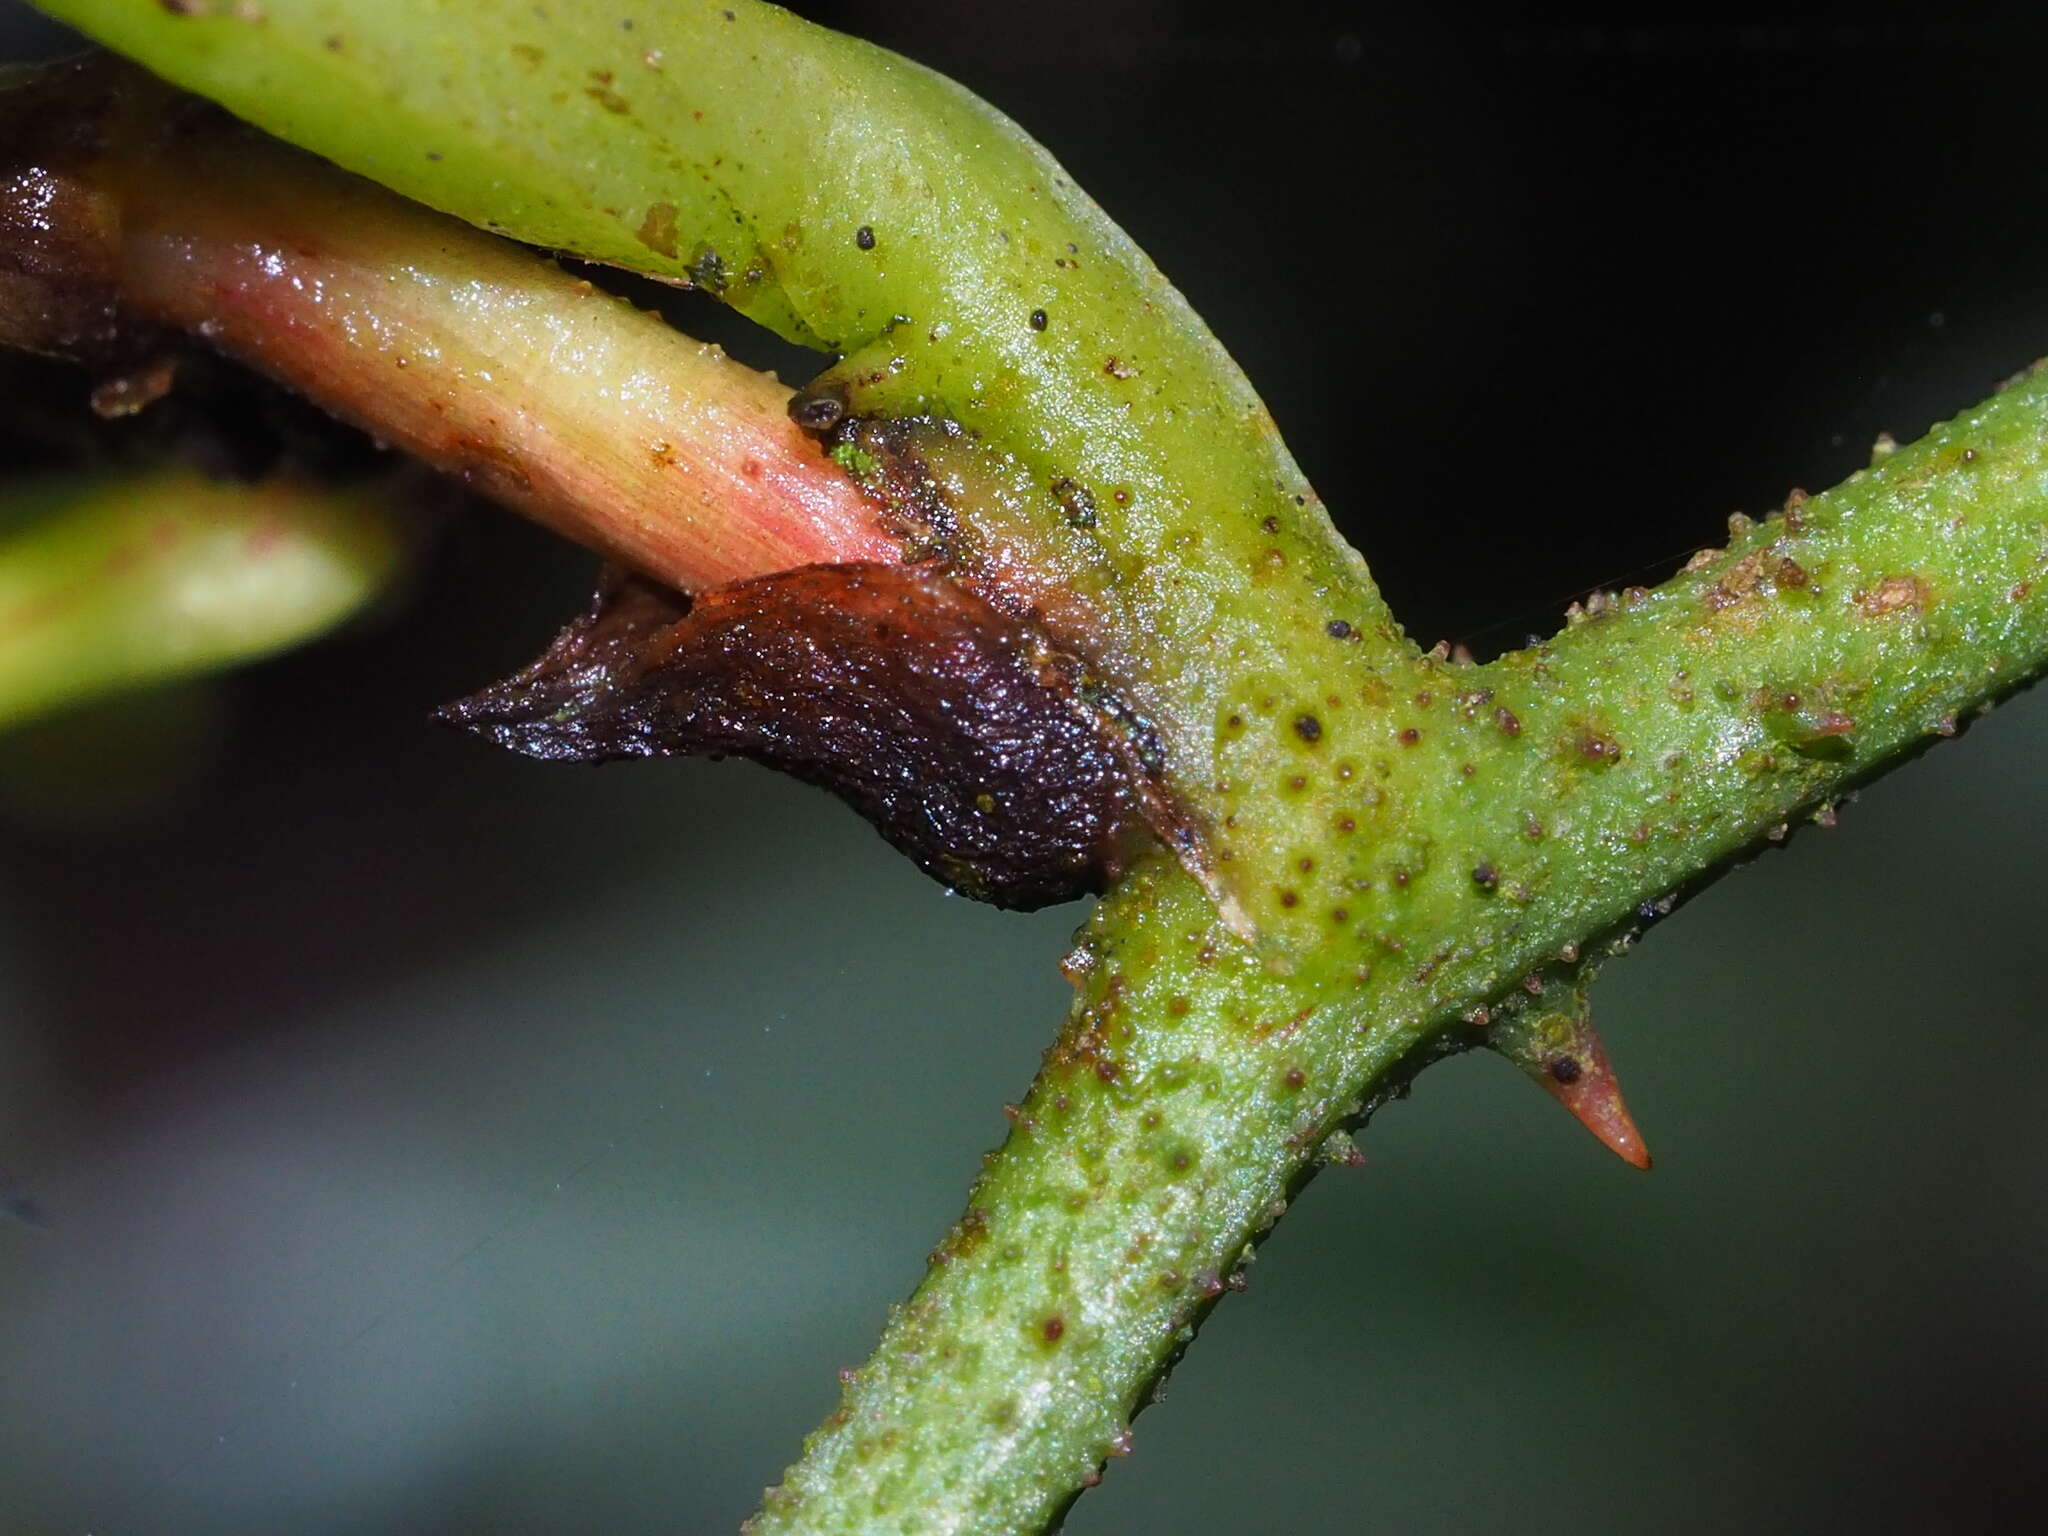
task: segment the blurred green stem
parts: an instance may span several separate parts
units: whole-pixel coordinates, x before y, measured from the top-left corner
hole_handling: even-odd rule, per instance
[[[403,546],[384,484],[339,493],[280,478],[253,487],[168,469],[145,476],[66,479],[8,486],[0,503],[0,729],[64,706],[142,684],[191,675],[265,655],[320,633],[360,609],[386,586],[399,567]]]

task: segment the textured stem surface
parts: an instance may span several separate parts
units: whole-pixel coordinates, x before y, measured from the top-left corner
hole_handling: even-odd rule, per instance
[[[162,6],[155,0],[53,0],[49,8],[296,142],[474,222],[710,288],[781,332],[846,354],[799,409],[960,570],[1033,606],[1159,745],[1164,777],[1197,833],[1182,862],[1144,860],[1096,910],[1069,964],[1079,996],[1036,1087],[928,1276],[757,1521],[762,1532],[1018,1532],[1042,1528],[1127,1440],[1130,1416],[1338,1130],[1532,975],[1667,908],[1675,892],[2033,674],[2048,657],[2048,387],[2035,376],[1835,492],[1789,508],[1658,590],[1603,599],[1557,641],[1479,668],[1419,654],[1404,640],[1356,556],[1339,543],[1250,388],[1183,301],[1047,155],[999,115],[930,73],[747,0],[634,6],[536,7],[511,0],[271,0],[255,24],[236,6]]]
[[[1362,836],[1387,782],[1378,758],[1427,758],[1411,792],[1432,800],[1433,841],[1381,849],[1373,889],[1315,893],[1326,939],[1284,975],[1236,941],[1186,874],[1158,859],[1097,907],[1068,966],[1079,983],[1074,1011],[1003,1146],[922,1284],[754,1525],[757,1532],[1019,1532],[1044,1528],[1107,1457],[1129,1451],[1129,1421],[1337,1132],[1529,977],[1601,936],[1619,950],[1632,923],[1668,911],[1674,891],[1959,723],[2048,662],[2048,372],[2038,372],[1839,488],[1753,526],[1662,588],[1617,599],[1549,644],[1485,667],[1421,666],[1373,756],[1350,765],[1306,752],[1308,786]]]

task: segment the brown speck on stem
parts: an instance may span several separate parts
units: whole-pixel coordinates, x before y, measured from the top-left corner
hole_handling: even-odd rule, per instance
[[[1325,632],[1330,638],[1341,641],[1351,639],[1355,632],[1352,625],[1348,621],[1341,619],[1333,619],[1326,626]]]
[[[1856,594],[1855,600],[1866,616],[1881,617],[1904,611],[1919,611],[1925,608],[1930,593],[1926,582],[1916,575],[1887,577],[1873,588]]]
[[[1314,714],[1304,713],[1296,718],[1293,724],[1293,729],[1298,738],[1306,743],[1312,744],[1318,742],[1322,737],[1323,729],[1319,720]]]
[[[1043,309],[1036,309],[1028,316],[1028,322],[1031,329],[1035,331],[1042,332],[1046,330],[1049,323],[1047,312]]]
[[[1501,732],[1510,737],[1518,736],[1522,729],[1521,721],[1505,706],[1497,706],[1494,712],[1494,723]]]
[[[1612,737],[1593,731],[1581,733],[1576,742],[1576,751],[1581,758],[1590,763],[1607,764],[1618,761],[1621,751],[1619,743]]]
[[[1548,1070],[1552,1078],[1559,1083],[1567,1086],[1576,1083],[1582,1075],[1582,1066],[1576,1058],[1569,1056],[1560,1056],[1550,1063]]]
[[[1057,1344],[1061,1339],[1066,1331],[1063,1316],[1056,1314],[1046,1318],[1041,1325],[1041,1334],[1047,1344]]]
[[[1420,743],[1421,735],[1420,730],[1409,726],[1400,731],[1398,738],[1401,745],[1405,747],[1412,747]]]
[[[858,248],[863,251],[870,251],[874,249],[876,244],[876,238],[872,226],[862,225],[855,232],[855,242]]]

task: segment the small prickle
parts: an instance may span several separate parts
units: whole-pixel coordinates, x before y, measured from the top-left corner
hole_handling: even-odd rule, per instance
[[[1629,1164],[1642,1170],[1651,1167],[1650,1154],[1629,1112],[1588,1005],[1586,978],[1552,972],[1544,974],[1539,997],[1525,1007],[1502,1013],[1487,1029],[1485,1044],[1541,1085],[1604,1145]]]

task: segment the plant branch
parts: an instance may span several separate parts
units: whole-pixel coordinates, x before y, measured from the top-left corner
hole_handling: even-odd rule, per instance
[[[525,250],[420,207],[230,122],[214,110],[110,61],[60,67],[4,96],[7,196],[0,198],[0,268],[23,286],[0,292],[0,326],[47,351],[105,350],[119,329],[164,325],[192,332],[395,445],[583,544],[685,591],[815,562],[896,559],[900,544],[879,525],[875,509],[788,419],[789,390]],[[81,338],[80,315],[97,321]]]
[[[1283,974],[1233,938],[1197,885],[1163,859],[1139,870],[1095,910],[1068,965],[1079,990],[1064,1031],[929,1274],[754,1525],[756,1532],[1039,1531],[1130,1442],[1129,1423],[1341,1129],[1358,1123],[1430,1059],[1480,1041],[1473,1028],[1563,957],[1622,948],[1685,887],[1971,716],[2048,664],[2048,373],[2038,372],[1843,486],[1752,527],[1657,591],[1620,600],[1551,643],[1484,668],[1424,665],[1356,776],[1312,752],[1303,759],[1366,835],[1368,800],[1354,785],[1398,782],[1380,763],[1424,754],[1411,794],[1428,802],[1432,841],[1376,841],[1373,887],[1317,897],[1327,939],[1298,969]],[[1442,743],[1400,745],[1410,729]]]
[[[50,8],[311,148],[479,223],[723,289],[743,310],[848,354],[802,397],[804,419],[873,462],[871,487],[932,532],[963,578],[1008,589],[1157,733],[1162,778],[1195,829],[1190,847],[1142,859],[1092,914],[1068,965],[1078,996],[1037,1082],[927,1277],[755,1523],[760,1532],[1018,1532],[1043,1528],[1129,1439],[1129,1421],[1327,1147],[1437,1054],[1477,1042],[1503,1001],[1578,959],[1599,958],[1733,858],[1959,722],[2048,665],[2048,377],[2037,374],[1832,492],[1791,506],[1660,589],[1605,599],[1557,640],[1480,668],[1416,653],[1328,524],[1249,388],[1187,306],[1043,152],[997,114],[924,71],[747,1],[656,6],[626,52],[608,16],[498,4],[273,4],[262,27],[132,0],[67,0]]]

